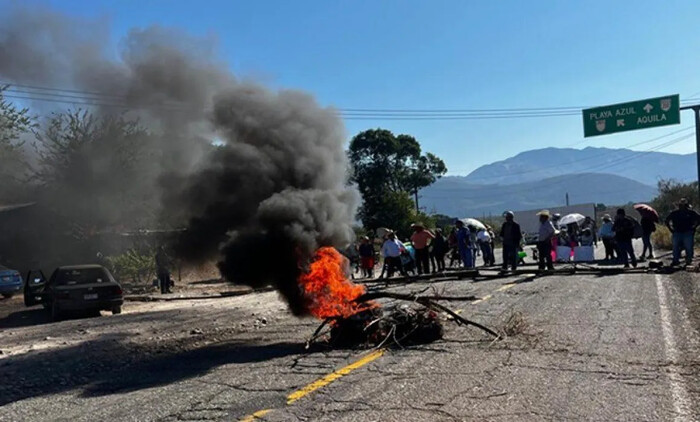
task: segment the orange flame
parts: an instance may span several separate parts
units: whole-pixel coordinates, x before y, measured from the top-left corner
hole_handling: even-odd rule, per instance
[[[345,258],[335,249],[331,247],[323,247],[318,250],[310,266],[309,272],[301,275],[298,282],[307,300],[310,313],[315,317],[323,319],[337,317],[346,318],[368,308],[368,304],[358,304],[353,301],[365,293],[365,287],[351,282],[345,275],[343,267]]]

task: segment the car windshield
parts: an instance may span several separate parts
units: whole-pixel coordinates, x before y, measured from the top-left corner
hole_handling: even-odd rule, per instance
[[[58,273],[55,281],[56,285],[75,285],[96,283],[109,282],[110,280],[109,276],[103,268],[87,268],[83,269],[70,269],[62,270]]]

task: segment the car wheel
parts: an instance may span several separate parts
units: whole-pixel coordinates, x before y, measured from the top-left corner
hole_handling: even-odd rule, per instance
[[[113,315],[118,314],[120,314],[122,311],[121,305],[117,305],[112,308],[112,313]]]
[[[2,296],[7,299],[9,299],[13,297],[13,294],[9,293],[3,293]]]
[[[61,317],[61,312],[58,305],[54,302],[51,306],[50,310],[51,314],[51,319],[54,321],[60,321]]]

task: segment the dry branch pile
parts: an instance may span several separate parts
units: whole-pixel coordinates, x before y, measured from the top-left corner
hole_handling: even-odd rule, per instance
[[[330,325],[330,335],[327,341],[330,346],[343,348],[348,347],[380,347],[385,345],[402,346],[428,343],[441,339],[443,335],[443,327],[439,317],[440,312],[446,313],[459,325],[470,325],[478,328],[497,338],[500,336],[494,331],[478,323],[465,318],[437,301],[471,301],[478,298],[471,296],[456,296],[405,294],[386,292],[372,292],[359,297],[356,302],[371,303],[376,299],[385,298],[409,302],[421,306],[417,309],[406,304],[389,308],[385,311],[378,304],[346,318],[328,318],[321,324],[307,343],[307,349],[315,341],[324,336],[323,329],[326,325]]]

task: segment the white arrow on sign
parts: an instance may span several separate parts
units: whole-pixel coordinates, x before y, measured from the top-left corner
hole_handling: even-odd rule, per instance
[[[650,113],[653,108],[654,108],[651,104],[647,103],[643,108],[647,113]]]
[[[625,122],[624,119],[617,119],[616,125],[618,126],[616,127],[623,127],[625,126]]]

